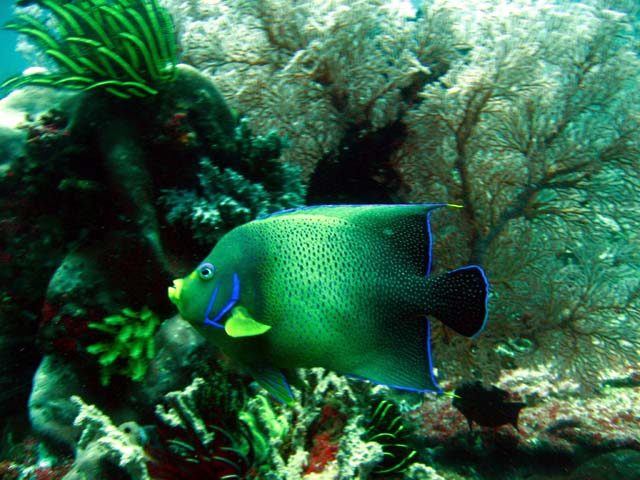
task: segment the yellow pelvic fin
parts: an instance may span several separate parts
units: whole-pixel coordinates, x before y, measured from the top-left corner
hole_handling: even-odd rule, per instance
[[[184,279],[177,279],[173,281],[173,286],[168,287],[168,296],[172,303],[173,303],[178,307],[184,283]]]
[[[239,306],[232,309],[231,314],[227,321],[225,323],[225,330],[228,335],[232,337],[243,337],[260,335],[271,329],[271,326],[263,324],[252,318],[244,307]]]

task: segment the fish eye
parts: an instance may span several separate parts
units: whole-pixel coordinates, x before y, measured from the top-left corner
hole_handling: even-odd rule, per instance
[[[203,280],[210,280],[213,276],[215,271],[215,267],[210,263],[207,262],[200,265],[197,269],[199,277]]]

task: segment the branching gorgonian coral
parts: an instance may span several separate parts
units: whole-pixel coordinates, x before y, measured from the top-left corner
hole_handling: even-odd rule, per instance
[[[401,201],[463,203],[464,209],[434,216],[436,266],[446,269],[471,260],[486,266],[494,291],[489,328],[472,350],[464,341],[449,339],[445,332],[436,331],[435,354],[453,369],[490,376],[501,368],[527,364],[533,354],[544,360],[550,335],[562,337],[553,356],[574,365],[564,371],[584,371],[583,379],[595,386],[598,375],[582,368],[587,357],[595,368],[635,364],[640,348],[617,348],[620,343],[638,337],[637,306],[625,276],[614,274],[618,266],[628,273],[634,266],[628,258],[617,256],[618,265],[602,263],[601,256],[625,243],[637,244],[640,219],[627,199],[637,197],[640,122],[639,95],[640,64],[637,57],[636,19],[604,0],[581,3],[559,0],[468,2],[449,0],[423,2],[420,14],[413,19],[375,0],[350,2],[221,1],[183,3],[166,1],[194,22],[181,26],[186,58],[209,69],[229,99],[247,113],[250,123],[285,133],[293,146],[285,154],[288,160],[303,166],[308,179],[321,157],[346,158],[337,154],[347,135],[362,139],[395,123],[407,131],[385,154],[409,188]],[[594,288],[587,267],[598,264],[602,279],[610,273],[615,288]],[[623,303],[632,321],[624,322],[624,338],[611,334],[621,327],[615,318]],[[575,255],[583,260],[569,267],[566,259]],[[201,37],[210,39],[209,47],[202,47]]]
[[[450,215],[446,223],[456,224],[442,230],[449,250],[441,253],[445,264],[462,260],[485,264],[494,286],[492,321],[482,342],[476,365],[523,365],[527,354],[537,353],[542,360],[550,353],[566,373],[590,364],[581,377],[590,386],[597,385],[599,373],[607,366],[633,365],[640,359],[637,327],[628,320],[621,329],[620,310],[638,320],[633,278],[636,266],[629,256],[617,256],[616,264],[602,263],[608,251],[639,240],[636,234],[640,219],[624,198],[637,198],[639,149],[639,96],[640,64],[632,46],[630,19],[624,13],[567,2],[537,2],[529,7],[510,3],[479,10],[478,23],[469,28],[473,48],[465,62],[457,64],[438,82],[422,91],[423,102],[410,113],[410,135],[408,141],[429,162],[410,156],[400,159],[406,176],[414,179],[413,199],[421,201],[435,192],[465,205],[459,220]],[[505,360],[502,341],[528,347]],[[575,256],[581,259],[568,270],[567,259]]]
[[[436,268],[449,268],[472,260],[487,268],[494,291],[489,328],[473,348],[436,330],[435,356],[460,373],[494,374],[502,367],[530,364],[532,355],[544,361],[550,354],[546,334],[561,335],[563,347],[551,354],[568,373],[589,361],[598,373],[605,367],[638,364],[640,349],[625,346],[639,337],[637,300],[628,277],[637,277],[637,264],[620,254],[614,263],[604,261],[611,250],[639,243],[640,219],[633,207],[638,198],[640,149],[640,67],[634,2],[543,0],[465,2],[458,0],[425,0],[418,15],[411,17],[378,0],[289,2],[284,0],[254,1],[183,2],[166,0],[186,21],[180,26],[187,59],[209,69],[225,94],[259,130],[275,128],[287,136],[292,146],[284,156],[303,167],[308,179],[322,158],[345,159],[353,143],[395,124],[403,134],[384,153],[408,187],[401,195],[400,201],[463,203],[464,209],[434,216]],[[590,275],[593,268],[612,283],[606,289]],[[599,374],[586,374],[587,384],[597,385]],[[621,310],[632,320],[619,323]]]
[[[339,147],[347,131],[375,131],[397,120],[424,84],[442,73],[456,53],[446,10],[425,9],[421,18],[412,19],[384,0],[342,0],[331,2],[312,0],[293,2],[286,0],[255,0],[203,2],[164,1],[180,20],[179,28],[185,61],[208,70],[233,107],[246,113],[251,126],[261,135],[274,128],[291,141],[291,147],[284,152],[283,160],[303,166],[304,176],[309,178],[317,161]]]

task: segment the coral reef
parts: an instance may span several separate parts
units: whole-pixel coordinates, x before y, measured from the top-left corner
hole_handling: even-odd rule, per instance
[[[405,427],[397,405],[387,400],[381,400],[375,407],[364,437],[368,442],[376,442],[381,445],[384,457],[382,462],[374,468],[373,473],[380,474],[389,474],[395,472],[402,472],[416,455],[416,451],[410,446],[411,440],[411,432]]]
[[[58,92],[49,93],[46,89],[33,89],[29,92],[16,92],[0,101],[0,211],[0,283],[1,287],[0,320],[0,402],[2,411],[8,415],[24,408],[31,386],[31,379],[40,359],[35,337],[47,283],[64,254],[61,244],[66,234],[60,227],[60,220],[46,215],[46,210],[30,202],[29,198],[40,194],[44,197],[51,193],[51,185],[40,185],[36,180],[44,170],[49,173],[52,169],[49,163],[26,159],[25,155],[38,141],[29,142],[30,125],[44,127],[45,121],[40,124],[34,119],[45,116],[53,104],[70,102],[70,95]],[[49,161],[56,161],[59,143],[52,140]],[[54,203],[58,196],[48,196],[49,203]],[[52,133],[49,139],[62,137]],[[24,121],[31,118],[33,122]]]
[[[464,416],[453,407],[448,397],[436,397],[425,401],[421,407],[406,414],[418,429],[420,445],[431,453],[423,459],[445,464],[461,473],[473,467],[482,473],[480,477],[496,475],[496,468],[524,474],[545,471],[549,474],[571,469],[592,457],[594,453],[628,449],[640,450],[638,420],[638,408],[640,396],[637,386],[637,370],[628,371],[625,376],[614,381],[619,387],[607,387],[602,395],[584,398],[577,381],[562,381],[555,369],[548,367],[539,369],[521,369],[505,372],[497,385],[528,404],[520,414],[518,431],[508,425],[497,428],[482,428],[469,432]]]
[[[120,420],[134,420],[141,423],[149,420],[157,404],[168,392],[184,388],[189,382],[194,371],[211,378],[218,386],[229,386],[228,372],[218,367],[215,373],[211,373],[211,365],[216,365],[214,358],[203,347],[203,340],[184,320],[176,317],[164,321],[155,334],[156,355],[149,361],[147,373],[140,382],[129,382],[123,377],[114,377],[109,388],[118,388],[118,396],[105,395],[103,387],[96,381],[99,377],[98,368],[88,368],[85,362],[80,362],[71,355],[50,354],[44,357],[33,378],[33,385],[28,404],[30,421],[34,431],[42,440],[58,449],[72,449],[77,441],[80,433],[77,427],[73,424],[78,412],[77,405],[70,400],[71,396],[78,395]]]
[[[410,155],[402,159],[403,171],[421,190],[413,190],[411,199],[418,200],[435,192],[464,204],[461,219],[445,218],[452,225],[443,231],[448,251],[436,250],[445,265],[468,259],[483,264],[489,273],[496,301],[490,324],[473,357],[465,345],[456,345],[454,358],[437,349],[435,354],[449,357],[463,370],[483,370],[488,378],[494,378],[500,366],[521,365],[553,355],[561,372],[580,377],[585,388],[598,388],[602,367],[630,365],[638,361],[637,332],[631,322],[638,302],[637,285],[633,280],[634,254],[623,252],[639,218],[621,202],[614,201],[637,188],[638,178],[632,165],[638,160],[637,111],[622,99],[637,96],[639,63],[631,48],[633,41],[617,41],[629,35],[630,19],[624,13],[560,2],[539,2],[534,9],[518,4],[481,7],[467,25],[467,41],[474,46],[465,62],[454,65],[440,81],[421,92],[423,100],[408,116],[410,135],[405,146],[430,159],[427,164]],[[529,346],[502,356],[504,339]],[[558,22],[576,24],[576,28],[553,29]],[[562,33],[579,29],[580,35]]]
[[[82,385],[84,379],[79,372],[79,368],[66,362],[57,356],[50,355],[44,357],[33,377],[33,385],[28,404],[30,422],[35,433],[43,440],[54,445],[60,449],[61,445],[71,451],[74,447],[79,437],[79,430],[73,425],[78,413],[78,406],[70,398],[83,390]]]
[[[424,84],[440,76],[456,55],[448,12],[425,10],[420,18],[409,19],[404,11],[382,0],[343,0],[335,2],[308,0],[293,3],[281,0],[196,2],[166,0],[162,3],[175,13],[185,61],[209,71],[233,107],[246,113],[252,127],[261,135],[275,128],[289,139],[291,146],[282,156],[287,162],[302,166],[304,178],[308,179],[321,159],[328,155],[327,163],[335,162],[335,153],[344,148],[355,149],[358,138],[392,124],[401,116]],[[368,164],[389,164],[388,156],[371,149],[365,164],[358,164],[373,183],[378,170]]]
[[[9,26],[22,32],[40,52],[34,58],[50,71],[8,80],[16,90],[0,102],[0,405],[4,445],[13,434],[10,413],[21,410],[30,387],[29,416],[38,438],[29,459],[3,447],[0,468],[2,478],[199,478],[228,475],[262,479],[379,478],[453,479],[512,478],[596,478],[605,470],[634,479],[639,433],[640,300],[637,197],[640,190],[640,77],[638,4],[631,0],[478,0],[427,0],[411,12],[407,2],[375,0],[160,0],[76,0],[21,0],[18,16]],[[485,266],[492,284],[490,323],[476,343],[454,337],[435,323],[432,340],[438,380],[446,390],[453,390],[461,379],[490,381],[527,405],[515,427],[469,429],[449,397],[397,392],[316,369],[298,371],[293,408],[275,403],[226,361],[204,347],[201,338],[175,314],[165,295],[169,279],[189,271],[224,232],[257,216],[308,202],[456,202],[465,208],[434,215],[434,271],[474,261]],[[205,72],[176,62],[171,24],[159,4],[174,14],[182,58]],[[32,453],[43,445],[57,445],[63,452],[50,456]],[[68,473],[63,450],[76,448],[76,462]],[[30,81],[75,88],[72,92],[29,85]],[[111,374],[116,367],[139,382]],[[139,342],[130,341],[138,324]]]
[[[214,362],[215,352],[209,352],[204,347],[204,339],[192,329],[188,323],[177,316],[164,321],[158,329],[154,337],[156,354],[149,363],[148,368],[142,380],[131,385],[130,400],[143,409],[153,409],[158,402],[166,393],[184,388],[189,382],[194,371],[199,375],[206,374],[199,365],[207,365]]]
[[[76,447],[76,458],[71,470],[63,480],[80,480],[129,478],[139,480],[150,480],[146,467],[144,451],[136,435],[132,435],[131,426],[116,427],[106,415],[94,406],[85,404],[80,397],[75,396],[71,399],[80,408],[74,424],[82,429],[82,433]]]
[[[252,432],[246,428],[239,416],[233,417],[237,413],[230,404],[219,403],[221,399],[229,400],[229,394],[217,385],[213,388],[217,393],[217,397],[211,394],[213,389],[206,390],[204,379],[197,378],[183,391],[169,392],[165,397],[166,407],[160,403],[155,410],[161,424],[157,428],[158,446],[148,445],[147,452],[149,456],[148,467],[151,476],[156,479],[166,479],[239,478],[248,472],[253,462]],[[210,409],[216,411],[215,424],[206,412]]]
[[[170,279],[192,267],[192,262],[212,246],[196,243],[186,226],[172,227],[161,204],[161,193],[174,189],[197,191],[200,159],[215,159],[215,167],[224,171],[236,162],[245,176],[244,185],[247,190],[263,175],[257,190],[269,195],[272,208],[276,208],[280,192],[284,198],[303,187],[296,187],[296,172],[281,165],[276,158],[281,145],[274,135],[258,140],[241,126],[209,79],[188,66],[178,65],[175,81],[151,100],[134,98],[113,100],[97,91],[69,94],[48,88],[27,86],[11,93],[2,103],[3,134],[13,146],[3,159],[0,184],[2,194],[1,249],[6,266],[0,276],[4,296],[1,323],[11,341],[3,342],[3,353],[15,360],[24,359],[14,372],[24,371],[24,382],[11,381],[13,392],[7,389],[7,404],[24,405],[40,349],[49,354],[60,355],[91,370],[87,347],[106,340],[89,324],[98,325],[113,312],[124,310],[139,311],[146,306],[164,319],[171,310],[165,291]],[[244,209],[240,204],[227,206],[230,222],[242,222],[243,215],[233,215],[233,208]],[[119,357],[131,356],[130,344],[124,343]],[[263,155],[270,175],[266,175],[260,163]],[[194,216],[191,210],[183,209],[184,216]],[[137,368],[137,379],[145,368]],[[90,384],[100,377],[89,377]],[[102,378],[106,384],[109,373]]]
[[[41,448],[36,438],[28,435],[19,442],[11,442],[11,460],[6,460],[0,461],[0,477],[4,480],[61,480],[70,471],[72,460],[66,457],[56,458]]]
[[[186,228],[194,240],[204,246],[209,247],[233,227],[273,212],[299,206],[304,203],[305,187],[298,179],[299,169],[278,161],[283,143],[273,131],[264,137],[252,137],[245,120],[241,120],[235,131],[235,138],[238,149],[238,160],[219,166],[207,158],[200,159],[198,176],[199,188],[190,190],[176,189],[165,190],[159,200],[167,211],[166,217],[169,224]]]
[[[301,390],[295,389],[296,404],[291,407],[274,404],[272,400],[260,395],[249,399],[241,414],[254,434],[256,453],[265,448],[260,446],[267,442],[267,455],[261,459],[260,478],[274,479],[329,478],[339,474],[341,478],[370,478],[368,476],[398,474],[411,464],[414,456],[410,446],[401,443],[409,440],[409,435],[405,435],[404,417],[400,419],[398,407],[385,399],[373,404],[383,406],[380,412],[373,408],[370,412],[364,406],[377,396],[385,396],[389,389],[381,386],[374,387],[367,382],[352,382],[320,368],[299,371]]]
[[[637,478],[640,467],[640,452],[633,450],[620,450],[613,452],[600,455],[586,462],[571,473],[568,480],[585,480],[597,478],[613,478],[621,480],[632,480]]]

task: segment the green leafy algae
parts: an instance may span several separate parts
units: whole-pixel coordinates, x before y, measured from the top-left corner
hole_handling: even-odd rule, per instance
[[[103,386],[108,386],[114,374],[125,376],[134,381],[141,381],[148,368],[150,360],[155,356],[155,346],[154,335],[161,322],[159,317],[145,305],[139,313],[126,307],[118,314],[105,317],[101,323],[89,323],[89,327],[102,332],[111,336],[111,340],[99,342],[87,347],[89,353],[99,356],[98,361],[101,366],[101,382]]]

